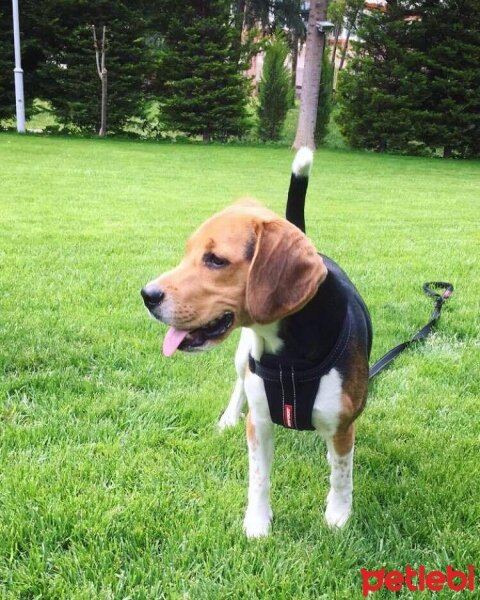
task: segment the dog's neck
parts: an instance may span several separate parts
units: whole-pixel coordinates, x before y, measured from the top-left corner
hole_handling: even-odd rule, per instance
[[[251,326],[250,329],[253,332],[251,353],[252,357],[259,361],[263,353],[276,354],[280,352],[284,342],[279,335],[279,331],[281,320],[267,325],[262,325],[256,324]]]
[[[287,358],[304,359],[316,364],[326,358],[334,346],[342,329],[347,308],[347,298],[338,279],[329,271],[328,275],[317,291],[314,297],[299,311],[277,322],[267,325],[254,325],[250,327],[254,334],[253,338],[252,357],[259,361],[263,353],[273,354]]]

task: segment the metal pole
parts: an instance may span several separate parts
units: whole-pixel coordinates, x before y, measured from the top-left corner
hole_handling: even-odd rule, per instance
[[[18,133],[25,133],[25,114],[24,99],[23,76],[23,71],[21,66],[20,34],[18,0],[12,0],[13,18],[14,47],[15,51],[15,69],[14,67],[15,83],[16,109],[17,129]]]

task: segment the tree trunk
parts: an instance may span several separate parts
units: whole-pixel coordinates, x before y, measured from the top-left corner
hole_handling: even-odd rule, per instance
[[[326,20],[327,0],[319,0],[312,3],[310,9],[307,30],[305,58],[302,86],[300,112],[295,140],[293,144],[294,150],[304,146],[315,149],[314,136],[316,123],[322,58],[325,40],[325,34],[318,32],[316,25],[317,21]]]
[[[107,87],[108,75],[107,70],[105,67],[102,72],[101,79],[101,124],[99,132],[99,136],[102,137],[106,135],[107,127]]]
[[[91,25],[94,43],[96,59],[97,72],[101,82],[101,122],[98,136],[103,137],[106,135],[107,125],[107,92],[108,74],[105,65],[106,41],[106,26],[103,26],[103,34],[101,43],[97,40],[96,29],[94,25]]]
[[[452,157],[452,150],[451,146],[444,146],[443,154],[443,158],[447,159]]]
[[[341,59],[338,70],[339,73],[343,68],[346,56],[348,49],[349,41],[351,33],[351,29],[348,29],[346,38],[344,46],[342,50]]]
[[[335,60],[339,37],[342,30],[342,25],[340,25],[335,27],[334,40],[334,44],[332,50],[331,60],[331,64],[335,67]]]
[[[234,26],[238,33],[238,54],[239,54],[238,58],[240,61],[241,47],[242,47],[243,35],[245,24],[246,0],[238,0],[237,3],[236,12],[234,16]]]

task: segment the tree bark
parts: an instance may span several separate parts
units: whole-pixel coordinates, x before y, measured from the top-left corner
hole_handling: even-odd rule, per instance
[[[106,26],[103,27],[102,41],[100,45],[97,39],[95,26],[92,24],[92,28],[96,58],[97,73],[101,81],[101,122],[98,136],[103,137],[106,135],[107,125],[107,93],[108,73],[105,64],[106,40]]]
[[[99,132],[99,136],[102,137],[106,135],[107,127],[107,85],[108,77],[107,70],[104,68],[102,72],[101,81],[102,86],[101,107],[101,124]]]
[[[334,44],[332,50],[331,60],[331,64],[335,67],[335,60],[339,37],[342,29],[342,25],[340,25],[335,27],[334,40]]]
[[[315,149],[314,136],[316,123],[320,81],[322,58],[325,41],[325,34],[318,32],[316,25],[317,21],[326,20],[327,0],[313,1],[310,8],[307,29],[305,59],[302,86],[300,112],[295,140],[293,144],[294,150],[304,146]]]

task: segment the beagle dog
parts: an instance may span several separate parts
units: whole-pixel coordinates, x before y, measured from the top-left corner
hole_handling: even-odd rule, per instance
[[[239,422],[244,402],[248,403],[246,426],[249,461],[248,504],[244,521],[245,533],[250,539],[267,535],[271,527],[270,476],[273,453],[273,423],[291,428],[316,430],[326,441],[331,472],[325,514],[327,525],[341,528],[350,516],[352,503],[352,473],[355,429],[354,422],[363,409],[367,396],[368,364],[372,340],[371,323],[367,308],[353,284],[334,261],[318,253],[304,233],[304,203],[313,156],[310,150],[302,147],[294,158],[287,205],[287,219],[282,218],[253,200],[242,200],[215,215],[202,224],[187,242],[185,255],[178,266],[150,282],[140,291],[150,315],[169,326],[163,344],[163,353],[169,357],[177,350],[190,352],[207,350],[219,344],[237,327],[243,328],[234,362],[238,377],[230,401],[219,422],[221,431]]]

